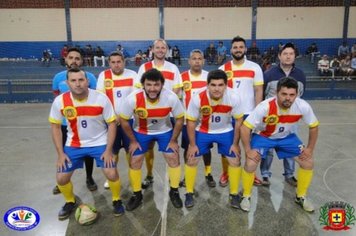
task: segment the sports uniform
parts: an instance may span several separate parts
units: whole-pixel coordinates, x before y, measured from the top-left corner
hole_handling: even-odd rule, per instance
[[[219,153],[229,158],[233,158],[236,156],[230,150],[235,140],[235,136],[234,129],[231,124],[231,119],[242,119],[243,115],[242,111],[240,107],[241,99],[233,90],[226,88],[223,95],[219,100],[215,100],[210,97],[208,89],[204,89],[198,92],[191,100],[186,114],[186,119],[190,122],[196,122],[195,131],[195,143],[199,151],[194,156],[199,156],[203,155],[209,151],[213,143],[217,143]],[[194,185],[197,172],[197,166],[185,164],[185,168],[186,188],[187,192],[185,201],[186,207],[191,207],[194,205],[192,196],[194,191]],[[231,178],[230,185],[230,195],[237,196],[241,170],[241,166],[234,166],[228,165],[228,172]]]
[[[137,87],[142,87],[140,80],[143,73],[153,68],[154,68],[160,71],[163,75],[165,79],[164,86],[165,89],[171,90],[182,87],[182,81],[180,73],[176,65],[170,62],[166,61],[164,61],[164,65],[162,66],[156,66],[154,62],[155,61],[149,61],[140,66],[139,70],[138,71],[138,75],[134,85]]]
[[[303,155],[305,149],[312,149],[315,147],[309,147],[310,143],[316,142],[317,134],[317,129],[319,122],[315,116],[313,111],[309,104],[301,98],[297,97],[288,109],[281,109],[278,104],[275,96],[260,103],[252,113],[251,113],[243,123],[245,127],[242,127],[241,135],[243,136],[243,141],[249,143],[250,148],[247,152],[255,151],[264,159],[268,151],[272,148],[276,150],[279,159],[290,158],[294,158]],[[298,183],[296,193],[297,193],[296,202],[302,206],[307,211],[313,211],[314,207],[309,202],[305,200],[306,193],[311,181],[313,173],[312,165],[308,167],[308,160],[298,160],[300,165],[298,172]],[[254,173],[246,170],[247,166],[251,165],[253,161],[246,159],[250,164],[245,165],[245,169],[242,172],[242,179],[244,192],[241,207],[244,211],[249,211],[250,207],[250,199],[253,183]],[[305,148],[302,142],[295,133],[299,120],[303,120],[309,127],[309,138],[308,147]],[[252,136],[251,141],[249,141],[250,130],[252,130]]]
[[[123,73],[119,75],[113,74],[111,68],[100,73],[98,77],[97,90],[101,91],[107,95],[114,108],[116,114],[119,115],[119,110],[123,103],[125,98],[134,90],[134,82],[138,74],[132,70],[124,69]],[[122,146],[128,151],[129,141],[127,137],[119,124],[117,131],[113,149],[115,156],[119,151]]]

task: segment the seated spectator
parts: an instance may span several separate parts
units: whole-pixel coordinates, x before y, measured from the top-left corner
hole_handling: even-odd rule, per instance
[[[143,58],[143,54],[141,50],[138,50],[135,56],[135,64],[136,66],[140,66],[142,62]]]
[[[216,59],[217,53],[216,49],[214,45],[214,43],[210,43],[210,44],[205,50],[204,57],[205,55],[205,60],[207,61],[208,65],[214,64]]]
[[[351,55],[353,55],[356,53],[356,44],[355,42],[351,48]],[[353,57],[354,57],[355,56],[353,56]]]
[[[42,65],[47,66],[47,67],[50,66],[50,63],[52,59],[52,54],[50,49],[46,49],[48,50],[44,50],[42,54],[42,58],[41,59]]]
[[[217,49],[217,60],[216,65],[222,65],[226,59],[227,50],[225,46],[224,46],[222,41],[219,41]]]
[[[173,51],[170,45],[168,45],[168,49],[166,53],[166,59],[167,61],[172,62],[173,52]]]
[[[317,47],[316,43],[313,43],[307,48],[306,55],[310,56],[311,63],[314,63],[315,59],[316,56],[320,54],[320,53]]]
[[[351,61],[351,69],[353,70],[352,75],[356,75],[356,52],[355,52],[351,55],[353,55],[353,57]]]
[[[65,66],[65,58],[67,57],[68,51],[68,46],[66,45],[65,44],[61,50],[60,55],[61,56],[60,60],[60,64],[63,66]]]
[[[256,46],[256,42],[253,42],[251,47],[247,49],[246,55],[248,59],[255,62],[259,64],[260,60],[260,51],[258,47]]]
[[[181,58],[180,51],[178,47],[178,46],[175,45],[172,50],[172,61],[175,65],[176,64],[175,61],[177,60],[179,66],[181,66]]]
[[[95,50],[94,63],[94,67],[97,67],[97,61],[100,60],[102,61],[102,67],[105,67],[105,55],[103,50],[100,46],[96,46],[98,47]]]
[[[152,46],[149,46],[146,52],[147,59],[150,61],[153,60],[153,53]]]
[[[273,63],[277,62],[276,61],[277,55],[278,54],[276,50],[275,50],[273,46],[272,46],[267,50],[266,55],[267,56],[270,58],[270,62]]]
[[[318,62],[318,67],[319,75],[322,76],[330,76],[331,74],[330,67],[330,63],[328,59],[328,56],[327,55],[323,55],[323,56]]]
[[[336,76],[340,76],[341,72],[340,63],[341,63],[338,57],[339,56],[334,56],[334,57],[330,62],[330,69],[332,72],[333,73],[333,77]]]
[[[353,73],[354,72],[352,68],[351,67],[351,59],[349,55],[348,55],[343,59],[342,59],[340,64],[341,68],[341,72],[343,77],[343,79],[351,80],[351,76]]]
[[[88,45],[86,45],[86,47],[84,51],[84,64],[87,66],[91,67],[93,66],[93,62],[94,54],[93,50],[90,44]]]
[[[349,56],[350,51],[348,46],[346,42],[343,42],[342,45],[339,46],[338,51],[338,56],[342,59],[344,59],[348,54]]]

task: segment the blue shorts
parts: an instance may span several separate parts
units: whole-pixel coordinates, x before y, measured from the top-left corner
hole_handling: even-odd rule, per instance
[[[173,131],[172,130],[165,133],[159,134],[152,134],[154,135],[148,134],[142,134],[135,131],[134,130],[134,134],[136,139],[139,143],[142,149],[142,151],[138,149],[133,153],[133,156],[139,155],[147,152],[149,148],[151,142],[157,141],[159,148],[158,150],[165,153],[173,153],[173,150],[171,149],[166,150],[167,147],[172,136]]]
[[[188,149],[189,145],[189,138],[187,132],[187,126],[185,125],[183,125],[181,135],[181,147],[186,150]],[[213,148],[213,142],[210,147],[210,149]]]
[[[197,131],[196,132],[196,144],[199,149],[199,153],[195,156],[200,156],[205,154],[209,152],[213,144],[213,143],[217,143],[218,147],[218,153],[227,157],[231,157],[231,158],[235,157],[235,154],[230,152],[231,145],[233,144],[234,133],[233,129],[232,131],[226,132],[227,133],[213,134],[204,133]]]
[[[104,161],[100,159],[106,148],[106,145],[101,145],[103,146],[89,147],[77,148],[65,146],[64,149],[65,154],[68,156],[71,161],[71,164],[66,163],[66,170],[59,171],[59,172],[63,172],[65,173],[74,171],[74,170],[79,168],[83,168],[83,163],[85,158],[95,158],[97,167],[106,168],[104,165]],[[113,167],[117,167],[115,163]]]
[[[275,150],[279,159],[292,158],[299,156],[304,146],[302,142],[297,136],[296,134],[291,134],[284,138],[277,139],[273,139],[267,138],[257,134],[253,134],[251,140],[251,147],[252,149],[256,149],[260,154],[263,159],[265,158],[270,148],[276,149]]]
[[[113,146],[113,153],[116,154],[118,153],[121,148],[123,148],[126,150],[128,150],[130,141],[129,139],[123,130],[121,125],[120,124],[117,128],[117,130],[115,140]],[[130,125],[132,125],[132,120],[130,120]]]

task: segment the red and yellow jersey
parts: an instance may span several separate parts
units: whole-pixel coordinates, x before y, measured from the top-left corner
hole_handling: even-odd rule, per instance
[[[234,65],[232,60],[226,63],[218,68],[226,72],[228,79],[228,86],[238,93],[243,100],[242,103],[242,110],[244,114],[249,114],[255,107],[255,97],[254,86],[263,85],[264,82],[262,69],[259,65],[251,61],[245,59],[244,63],[239,66]]]
[[[200,132],[212,134],[216,134],[228,132],[233,130],[232,123],[232,118],[236,119],[241,118],[243,114],[240,107],[241,103],[240,97],[235,94],[233,90],[227,88],[222,98],[217,101],[210,98],[209,93],[207,89],[204,89],[193,97],[188,107],[186,118],[187,120],[196,121],[197,123],[196,130]]]
[[[141,65],[138,71],[138,74],[137,79],[135,82],[135,86],[141,88],[142,86],[140,82],[143,73],[150,69],[154,68],[158,70],[162,73],[164,78],[165,78],[164,87],[165,88],[169,90],[172,90],[176,88],[180,88],[184,85],[182,85],[182,81],[180,73],[176,65],[167,61],[165,61],[163,66],[159,67],[154,64],[154,61],[150,61]]]
[[[185,109],[187,109],[190,101],[191,99],[198,91],[207,86],[207,76],[208,72],[202,69],[202,73],[198,76],[196,76],[192,75],[190,71],[186,71],[181,74],[182,79],[183,83],[183,97],[184,105]]]
[[[148,134],[159,134],[167,132],[173,129],[170,117],[171,114],[174,118],[180,118],[184,116],[184,109],[177,95],[173,92],[164,88],[163,88],[160,94],[160,98],[156,102],[152,103],[147,100],[145,92],[141,89],[133,92],[126,98],[124,103],[120,110],[120,117],[129,120],[133,115],[134,117],[133,129],[139,133]]]
[[[117,115],[119,111],[119,108],[123,102],[124,98],[128,96],[134,89],[134,81],[136,80],[137,74],[134,70],[125,69],[121,75],[114,75],[110,69],[104,71],[100,73],[98,79],[96,89],[104,93],[108,96],[113,106]]]
[[[281,109],[278,105],[276,96],[262,101],[255,109],[246,119],[243,124],[253,130],[253,132],[272,139],[283,138],[287,136],[292,133],[295,133],[298,127],[299,120],[303,120],[310,128],[318,126],[319,122],[316,117],[310,105],[304,100],[300,98],[297,98],[289,109],[285,110]]]
[[[67,122],[67,127],[68,131],[67,136],[66,146],[75,147],[91,147],[105,145],[107,144],[107,123],[115,122],[116,116],[110,101],[107,96],[95,90],[89,89],[88,99],[81,101],[72,98],[71,92],[67,92],[56,97],[52,105],[49,117],[49,123],[61,124],[64,117]]]

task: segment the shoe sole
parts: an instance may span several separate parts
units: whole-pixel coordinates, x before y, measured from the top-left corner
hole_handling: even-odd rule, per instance
[[[98,189],[96,185],[96,187],[88,187],[87,185],[88,190],[91,191],[96,191]]]
[[[136,209],[142,205],[142,200],[139,205],[138,205],[134,208],[129,208],[126,204],[126,210],[128,211],[132,211]]]
[[[186,209],[187,208],[191,208],[194,207],[194,204],[189,205],[185,204]]]
[[[124,213],[125,212],[121,213],[113,213],[115,217],[118,217],[123,215]]]
[[[309,211],[305,209],[304,208],[299,202],[295,200],[295,203],[300,207],[306,212],[310,213],[314,213],[315,209]]]

